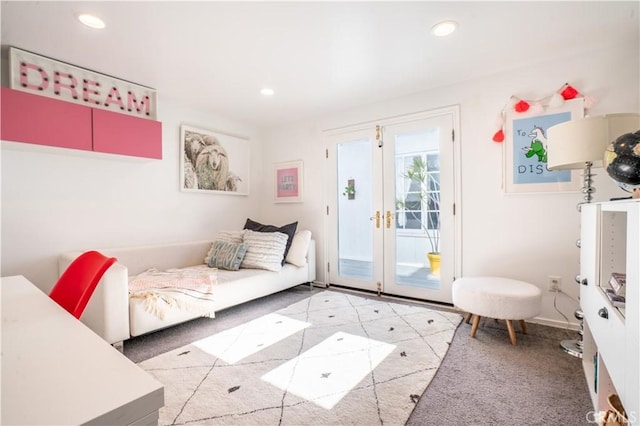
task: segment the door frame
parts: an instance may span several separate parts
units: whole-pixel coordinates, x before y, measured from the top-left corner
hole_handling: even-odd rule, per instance
[[[454,193],[453,197],[455,210],[453,217],[454,234],[453,249],[454,258],[453,273],[453,280],[461,276],[463,259],[462,254],[462,216],[461,153],[460,106],[456,104],[449,106],[383,118],[337,127],[322,130],[323,149],[328,150],[328,139],[339,134],[374,128],[378,125],[383,126],[431,118],[444,115],[451,115],[453,132],[452,142],[453,168],[452,172]],[[335,189],[325,184],[323,201],[325,208],[324,223],[325,241],[329,241],[330,224],[327,212],[330,198],[335,196]],[[323,250],[324,263],[323,268],[323,280],[326,286],[330,284],[328,266],[330,244],[325,244]],[[330,169],[327,161],[323,170],[325,183]]]

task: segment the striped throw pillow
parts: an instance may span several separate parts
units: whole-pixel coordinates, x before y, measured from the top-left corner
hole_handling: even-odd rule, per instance
[[[227,270],[235,271],[239,270],[242,261],[247,251],[247,246],[243,244],[238,244],[217,240],[212,244],[211,255],[207,266]]]
[[[243,241],[243,231],[220,231],[216,237],[214,241],[222,241],[237,244],[241,244]],[[213,248],[213,243],[204,259],[204,264],[209,264],[210,259]]]
[[[263,269],[276,272],[282,270],[282,260],[288,239],[288,235],[280,232],[258,232],[244,229],[244,235],[243,242],[247,247],[247,251],[241,264],[241,268]]]

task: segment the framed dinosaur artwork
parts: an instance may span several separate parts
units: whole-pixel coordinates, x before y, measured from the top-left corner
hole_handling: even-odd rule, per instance
[[[580,98],[567,101],[561,106],[553,108],[547,107],[541,111],[520,113],[513,110],[506,113],[505,122],[505,140],[503,146],[503,187],[505,193],[535,193],[568,192],[580,191],[582,183],[580,176],[583,170],[549,170],[547,166],[547,146],[546,137],[548,128],[554,125],[571,120],[582,118],[584,114],[584,100]]]

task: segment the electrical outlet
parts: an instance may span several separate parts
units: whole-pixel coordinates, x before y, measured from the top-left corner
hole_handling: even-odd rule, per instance
[[[552,292],[559,292],[560,290],[562,280],[560,276],[555,276],[551,275],[548,277],[549,291]]]

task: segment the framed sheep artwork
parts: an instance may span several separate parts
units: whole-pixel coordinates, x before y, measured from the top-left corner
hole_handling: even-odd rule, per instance
[[[233,195],[249,195],[250,151],[249,141],[245,138],[189,126],[181,125],[180,136],[181,142],[180,153],[180,186],[182,191],[191,192],[226,194]]]

